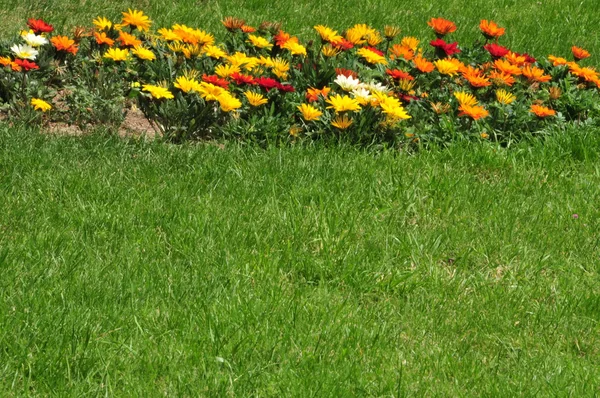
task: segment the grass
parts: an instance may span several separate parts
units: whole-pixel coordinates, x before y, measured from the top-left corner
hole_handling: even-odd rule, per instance
[[[595,396],[600,394],[600,209],[600,131],[591,128],[556,131],[548,138],[523,142],[507,149],[488,143],[458,142],[444,149],[405,153],[303,145],[263,149],[234,143],[173,146],[155,142],[124,140],[101,133],[85,137],[55,137],[0,124],[0,395],[7,396],[473,396]],[[476,40],[479,18],[492,18],[509,29],[505,44],[538,55],[564,55],[575,42],[593,52],[592,64],[599,64],[600,42],[596,25],[600,11],[593,0],[517,1],[459,1],[416,1],[402,8],[390,1],[269,3],[257,0],[71,2],[63,0],[41,2],[0,0],[0,36],[9,37],[29,16],[44,17],[61,29],[88,22],[98,14],[115,18],[128,7],[144,9],[160,25],[179,22],[219,32],[219,18],[235,14],[255,24],[266,18],[284,21],[286,29],[306,40],[314,36],[310,26],[323,22],[340,29],[357,22],[400,25],[406,34],[430,38],[425,22],[431,16],[445,16],[459,23],[458,42]]]
[[[17,395],[95,395],[324,396],[597,395],[600,375],[599,207],[600,176],[598,131],[570,131],[541,143],[529,143],[507,150],[487,144],[466,144],[415,154],[304,147],[260,150],[233,144],[176,147],[157,143],[132,142],[99,135],[86,138],[51,137],[4,127],[0,132],[0,266],[0,390]]]

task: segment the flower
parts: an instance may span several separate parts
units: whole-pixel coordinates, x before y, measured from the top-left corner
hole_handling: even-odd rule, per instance
[[[48,44],[48,40],[44,37],[36,34],[32,32],[23,32],[21,36],[26,43],[32,47],[38,47],[43,45]]]
[[[326,26],[322,25],[317,25],[313,27],[319,34],[321,38],[322,41],[329,42],[329,43],[336,42],[343,40],[342,36],[338,34],[338,32]]]
[[[280,58],[277,58],[272,61],[272,72],[280,79],[287,79],[290,66],[288,61]]]
[[[368,63],[375,64],[387,64],[387,61],[383,55],[377,50],[373,48],[367,47],[359,48],[356,53],[360,56],[364,58]]]
[[[437,35],[442,36],[456,31],[456,25],[452,22],[443,18],[432,18],[427,24],[434,30]]]
[[[535,82],[548,82],[553,78],[549,75],[545,75],[544,70],[536,67],[529,66],[525,66],[522,70],[522,74],[530,81]]]
[[[588,67],[581,67],[574,62],[569,64],[570,73],[588,82],[594,82],[598,80],[599,76],[598,72],[594,68]]]
[[[298,42],[296,38],[293,38],[285,42],[281,48],[289,50],[292,55],[306,55],[306,48],[300,44]]]
[[[322,112],[313,106],[309,104],[302,104],[296,107],[301,112],[302,116],[302,118],[306,121],[311,121],[318,120],[322,114]]]
[[[384,114],[393,119],[398,119],[396,120],[405,119],[409,119],[410,117],[400,103],[398,99],[382,93],[375,93],[374,96],[376,97],[380,107]]]
[[[78,46],[76,45],[74,40],[70,39],[66,36],[55,36],[50,39],[52,44],[56,49],[58,51],[62,51],[70,53],[74,55],[78,52]]]
[[[467,116],[475,120],[478,120],[485,117],[489,116],[489,113],[484,107],[476,105],[459,105],[459,112],[460,110],[459,116]]]
[[[500,28],[494,21],[481,20],[479,25],[480,29],[484,36],[488,39],[496,39],[505,34],[505,28]]]
[[[495,70],[490,73],[489,77],[492,82],[497,86],[512,86],[513,83],[514,85],[515,80],[513,76],[512,75],[501,72]]]
[[[152,22],[150,21],[149,17],[145,15],[142,11],[128,9],[128,12],[122,12],[123,19],[121,24],[125,26],[131,26],[141,31],[148,31],[150,26]]]
[[[479,103],[478,102],[474,95],[470,93],[464,92],[458,92],[458,91],[453,93],[453,94],[458,101],[460,106],[464,105],[471,106],[477,105]]]
[[[457,48],[458,43],[456,42],[450,43],[446,43],[443,39],[439,38],[430,42],[430,45],[434,47],[438,50],[442,51],[445,55],[449,57],[453,55],[461,52],[461,50]]]
[[[506,60],[513,65],[521,67],[527,63],[528,63],[527,58],[527,57],[521,54],[512,52],[513,51],[509,51],[505,56],[505,60]]]
[[[12,61],[10,57],[0,56],[0,65],[3,66],[10,66],[12,62]]]
[[[140,59],[144,60],[148,60],[151,61],[156,59],[156,55],[150,50],[141,46],[136,46],[131,52]]]
[[[351,118],[349,118],[347,114],[345,114],[341,116],[338,115],[331,123],[331,125],[339,129],[344,130],[351,126],[353,122]]]
[[[395,69],[394,70],[386,69],[386,74],[396,80],[404,79],[405,80],[414,80],[414,77],[412,76],[407,72],[401,70]]]
[[[126,32],[121,31],[119,34],[118,40],[119,40],[122,46],[128,46],[133,47],[142,45],[142,41],[138,39],[135,35]]]
[[[404,45],[394,44],[389,48],[390,56],[391,59],[402,58],[406,60],[412,60],[414,57],[414,50],[413,50],[409,47]]]
[[[185,76],[181,76],[177,78],[175,84],[174,82],[174,87],[178,88],[179,89],[183,92],[185,93],[189,93],[191,91],[200,92],[200,83],[196,80],[192,78],[189,78]]]
[[[243,25],[241,28],[242,32],[247,33],[252,33],[256,31],[257,30],[253,27],[248,25]]]
[[[145,91],[150,93],[153,98],[158,99],[164,98],[167,99],[173,99],[174,97],[172,93],[166,88],[159,86],[151,85],[147,84],[142,86],[142,91]]]
[[[229,82],[227,80],[217,77],[219,76],[213,75],[209,75],[203,74],[202,79],[204,82],[209,83],[213,85],[218,86],[226,90],[229,86]],[[235,73],[231,75],[233,76]]]
[[[483,47],[495,58],[501,58],[508,54],[511,51],[505,47],[502,46],[495,43],[490,43],[484,46]]]
[[[244,94],[248,101],[250,105],[254,106],[255,107],[268,103],[268,99],[263,96],[262,94],[253,92],[248,90],[244,92]]]
[[[41,19],[28,19],[27,25],[37,34],[42,33],[49,33],[53,31],[53,26],[47,23]]]
[[[336,113],[348,111],[358,111],[361,109],[360,105],[358,101],[346,95],[342,96],[338,94],[339,95],[331,96],[325,100],[325,101],[331,105],[326,108],[329,109],[334,109]]]
[[[11,50],[15,55],[17,57],[21,59],[35,60],[38,54],[39,54],[37,50],[31,46],[26,44],[24,45],[19,45],[15,44],[10,48]]]
[[[248,42],[252,44],[254,46],[258,48],[263,48],[270,49],[274,46],[268,40],[263,37],[258,36],[250,34],[249,36],[248,34]]]
[[[415,57],[413,61],[416,68],[420,71],[424,73],[428,73],[432,72],[435,68],[434,64],[430,62],[426,59],[423,57],[419,55],[419,56]]]
[[[334,82],[339,85],[342,90],[347,91],[351,91],[356,88],[361,84],[358,78],[354,78],[350,75],[351,76],[346,76],[342,74],[338,74]]]
[[[221,22],[229,32],[234,32],[237,30],[243,28],[241,27],[245,25],[245,20],[228,16],[230,17],[227,17],[223,20]]]
[[[321,51],[324,56],[328,57],[332,57],[337,56],[340,52],[341,50],[337,49],[339,48],[334,47],[330,44],[324,44]]]
[[[94,32],[93,34],[97,44],[101,45],[104,44],[108,45],[109,47],[114,45],[114,40],[113,40],[107,36],[105,32]]]
[[[401,41],[401,46],[406,47],[410,49],[414,52],[416,51],[420,42],[416,37],[408,36],[407,37],[403,37]]]
[[[318,100],[319,95],[326,99],[331,89],[328,87],[323,87],[322,89],[312,88],[312,87],[307,89],[306,97],[309,102],[313,102]]]
[[[554,67],[558,66],[567,65],[568,63],[567,59],[561,57],[557,57],[552,55],[549,55],[548,58],[552,63]]]
[[[473,87],[478,88],[490,86],[492,84],[489,79],[484,76],[482,70],[473,67],[469,65],[463,72],[462,70],[462,75],[469,83]]]
[[[128,58],[129,54],[129,50],[125,49],[115,48],[109,48],[103,57],[106,58],[111,59],[116,62],[123,61],[124,61]]]
[[[576,46],[572,46],[571,50],[574,57],[576,61],[577,61],[590,57],[590,53],[584,49]]]
[[[386,25],[384,28],[384,35],[386,39],[391,41],[392,40],[397,36],[400,34],[401,30],[399,27],[395,26]]]
[[[521,69],[519,67],[512,64],[509,61],[501,59],[499,59],[494,62],[494,65],[497,70],[506,74],[513,75],[521,75],[522,73]]]
[[[230,77],[233,73],[237,73],[241,72],[239,66],[229,65],[218,65],[215,69],[215,74],[222,78]]]
[[[97,18],[93,20],[93,24],[97,29],[101,31],[104,30],[109,30],[112,26],[112,22],[106,18],[104,17],[97,17]]]
[[[553,86],[551,88],[550,86],[548,90],[551,99],[556,100],[561,97],[562,93],[562,91],[559,87]]]
[[[500,89],[495,92],[497,101],[502,104],[506,105],[510,104],[516,100],[516,96],[506,90]]]
[[[198,88],[199,89],[199,93],[204,100],[209,101],[216,101],[219,97],[225,90],[224,88],[220,87],[210,83],[202,82]]]
[[[16,59],[14,62],[18,67],[23,69],[26,71],[39,69],[39,67],[36,63],[28,61],[27,59]],[[13,66],[13,70],[15,69]]]
[[[203,49],[205,55],[211,58],[218,59],[219,59],[226,56],[227,54],[225,51],[218,47],[213,45],[205,45]]]
[[[368,89],[367,89],[363,87],[359,87],[351,91],[351,93],[353,96],[359,103],[362,106],[370,104],[371,100],[373,97]]]
[[[217,101],[219,102],[221,110],[225,112],[229,112],[238,109],[242,106],[241,102],[227,91],[223,89],[223,92],[217,97]]]
[[[36,110],[40,110],[43,112],[45,112],[53,108],[50,104],[43,100],[38,98],[32,98],[30,102],[30,103],[34,108]]]
[[[434,64],[439,73],[452,76],[457,74],[459,70],[459,68],[455,63],[450,61],[450,60],[445,59],[442,59],[435,61]]]
[[[540,105],[533,104],[530,108],[530,112],[541,118],[552,116],[556,115],[556,111],[546,107]]]

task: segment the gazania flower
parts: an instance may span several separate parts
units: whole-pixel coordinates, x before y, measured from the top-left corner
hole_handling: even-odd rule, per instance
[[[452,22],[443,18],[432,18],[427,24],[433,29],[438,36],[442,36],[456,31],[456,25]]]
[[[363,58],[369,63],[374,64],[387,64],[387,61],[384,56],[383,56],[377,52],[370,48],[364,47],[359,49],[358,49],[356,53]]]
[[[474,95],[470,93],[464,92],[459,92],[457,91],[453,93],[453,94],[458,101],[460,106],[461,105],[473,106],[478,104],[478,102]]]
[[[250,75],[246,75],[239,73],[236,72],[231,74],[230,78],[234,81],[236,85],[244,85],[242,84],[251,85],[255,85],[256,83],[254,77]]]
[[[379,106],[384,114],[393,119],[402,120],[411,118],[399,102],[394,98],[386,95],[381,97],[380,95]]]
[[[225,90],[224,88],[215,85],[207,82],[202,82],[198,88],[198,91],[202,98],[207,101],[217,101],[219,97]]]
[[[489,75],[490,80],[497,86],[512,86],[515,82],[515,80],[513,76],[505,73],[493,70]]]
[[[157,32],[160,36],[160,40],[161,39],[168,42],[175,41],[179,41],[181,40],[180,36],[171,29],[166,28],[162,28],[157,31]]]
[[[137,57],[142,60],[146,60],[151,61],[156,59],[156,55],[150,50],[141,46],[136,46],[131,52]]]
[[[485,117],[489,116],[489,113],[484,107],[476,105],[462,105],[458,108],[460,112],[458,116],[468,116],[474,120],[478,120]]]
[[[245,33],[252,33],[256,32],[256,28],[253,27],[245,24],[241,27],[241,31]]]
[[[332,126],[337,128],[341,130],[344,130],[348,128],[353,124],[353,120],[346,114],[342,115],[338,115],[331,123]]]
[[[93,23],[96,28],[101,31],[105,30],[109,30],[112,26],[112,22],[106,18],[104,17],[97,17],[97,18],[93,20]]]
[[[129,50],[125,49],[115,48],[109,48],[103,57],[106,58],[110,59],[116,62],[124,61],[128,58],[129,54]]]
[[[284,80],[287,79],[290,66],[288,61],[280,58],[275,58],[277,59],[273,60],[272,69],[273,74],[279,78]]]
[[[495,58],[501,58],[508,54],[511,51],[505,47],[502,46],[495,43],[490,43],[484,46],[483,47]]]
[[[568,63],[567,59],[561,57],[557,57],[552,55],[549,55],[548,58],[551,63],[552,61],[553,66],[560,66],[567,65]]]
[[[292,39],[286,41],[283,46],[280,47],[287,50],[293,55],[306,55],[306,48],[300,44],[296,40]]]
[[[536,67],[529,66],[525,66],[522,70],[522,74],[531,82],[548,82],[553,78],[549,75],[545,75],[544,70]]]
[[[407,37],[403,37],[401,41],[401,46],[406,47],[410,49],[414,52],[417,51],[418,46],[420,42],[416,37],[408,36]]]
[[[58,51],[62,51],[70,53],[74,55],[78,52],[78,46],[76,45],[74,40],[70,39],[66,36],[55,36],[50,39],[52,44],[56,49]]]
[[[196,80],[192,78],[189,78],[185,76],[181,76],[177,78],[175,84],[174,82],[174,87],[178,88],[180,90],[185,93],[189,93],[191,91],[200,92],[200,83]]]
[[[235,32],[237,30],[243,28],[241,27],[245,25],[245,20],[228,16],[230,17],[227,17],[222,21],[221,22],[227,30],[231,32]]]
[[[108,37],[105,32],[95,32],[93,33],[96,43],[100,45],[105,44],[109,46],[110,47],[114,45],[114,40]]]
[[[333,109],[337,113],[348,111],[358,111],[361,109],[360,105],[357,100],[345,95],[344,96],[338,95],[334,95],[336,96],[331,96],[325,100],[325,101],[331,105],[326,108]]]
[[[122,31],[119,34],[118,40],[119,40],[122,46],[129,47],[134,47],[142,45],[142,41],[138,39],[135,35]]]
[[[241,69],[237,66],[231,65],[218,65],[215,69],[215,74],[222,78],[225,78],[230,76],[234,73],[239,73]]]
[[[450,43],[446,43],[443,39],[439,38],[430,42],[430,45],[434,47],[439,51],[443,53],[448,57],[461,52],[461,50],[457,48],[458,43],[456,42]]]
[[[248,36],[248,42],[252,44],[254,47],[261,48],[271,49],[273,46],[268,40],[263,37],[258,36],[250,34]]]
[[[509,51],[505,56],[505,60],[509,62],[513,65],[521,67],[522,66],[528,63],[527,58],[527,57],[521,54],[512,52],[513,51]]]
[[[480,29],[484,36],[488,39],[496,39],[505,34],[505,28],[500,28],[494,21],[481,20],[479,25]]]
[[[576,61],[577,61],[590,57],[590,53],[584,49],[576,46],[572,46],[571,50],[574,57]]]
[[[263,105],[267,103],[268,103],[268,99],[263,96],[262,94],[253,92],[248,90],[244,92],[244,94],[248,101],[250,105],[255,107]]]
[[[39,66],[34,62],[32,62],[26,59],[16,59],[14,62],[18,67],[23,69],[26,71],[39,69]],[[15,69],[14,67],[13,70]]]
[[[370,104],[373,97],[368,89],[367,89],[363,87],[358,87],[351,91],[353,98],[357,100],[361,106],[369,105]]]
[[[541,118],[552,116],[556,115],[556,111],[546,107],[539,105],[533,104],[532,106],[531,104],[530,112]]]
[[[446,59],[441,59],[436,61],[435,60],[434,64],[439,73],[452,76],[457,74],[459,70],[459,68],[455,63],[450,61]]]
[[[42,33],[49,33],[53,31],[53,26],[47,23],[41,19],[28,19],[27,25],[37,34]]]
[[[433,111],[437,114],[444,114],[449,112],[451,108],[450,104],[444,104],[440,102],[435,102],[437,103],[430,102],[431,107]]]
[[[359,80],[358,79],[351,76],[347,76],[340,74],[339,74],[334,81],[337,84],[345,91],[351,91],[356,88],[361,84]]]
[[[354,46],[355,45],[351,42],[347,40],[342,38],[341,40],[337,41],[331,43],[334,47],[342,51],[345,51],[353,48]]]
[[[48,44],[48,40],[44,37],[40,35],[36,35],[36,34],[30,31],[31,32],[22,32],[21,36],[25,42],[29,45],[33,47],[39,47],[43,45]]]
[[[10,48],[13,53],[14,53],[16,57],[22,59],[35,60],[35,59],[39,53],[36,49],[29,45],[19,45],[15,44]]]
[[[225,112],[230,112],[240,108],[242,105],[242,103],[230,93],[227,91],[223,90],[223,92],[218,96],[217,101],[219,102],[221,110]]]
[[[424,73],[428,73],[432,72],[435,68],[435,65],[423,57],[419,55],[419,56],[415,57],[413,61],[416,68],[420,71]]]
[[[386,39],[390,41],[400,34],[401,30],[399,27],[386,25],[384,28],[384,35]]]
[[[30,103],[34,108],[35,110],[39,110],[43,112],[45,112],[53,108],[50,104],[43,100],[38,98],[32,98],[30,102]]]
[[[516,96],[506,90],[500,89],[495,92],[497,101],[502,104],[506,105],[510,104],[516,100]]]
[[[413,59],[414,57],[414,50],[406,46],[397,44],[393,44],[389,49],[391,59],[402,58],[409,61]]]
[[[510,75],[521,75],[522,73],[521,69],[519,67],[512,64],[509,61],[501,59],[499,59],[494,62],[494,65],[497,70]]]
[[[326,99],[331,89],[328,87],[323,87],[322,89],[312,88],[312,87],[307,89],[306,97],[309,102],[313,102],[318,100],[319,95]]]
[[[9,65],[13,62],[12,61],[10,57],[0,56],[0,66],[11,66]]]
[[[123,18],[121,25],[126,26],[131,26],[141,31],[148,31],[150,26],[152,22],[150,21],[149,17],[145,15],[142,11],[128,9],[128,12],[122,12]]]
[[[569,66],[570,73],[574,75],[587,82],[595,82],[599,78],[599,74],[594,68],[588,67],[581,67],[573,62]]]
[[[492,84],[489,79],[485,77],[482,70],[473,67],[469,65],[462,73],[462,75],[469,83],[473,87],[478,88],[490,86]]]
[[[142,91],[145,91],[150,93],[153,98],[158,99],[164,98],[167,99],[173,99],[174,97],[172,93],[166,88],[159,86],[151,85],[147,84],[142,86]]]
[[[332,45],[328,43],[323,46],[321,52],[325,57],[334,57],[338,55],[338,54],[342,51],[337,48],[333,47]]]
[[[204,82],[220,87],[224,89],[228,89],[229,85],[229,83],[227,80],[220,78],[216,75],[209,75],[203,74],[202,79]]]
[[[549,95],[552,100],[556,100],[560,98],[562,94],[562,90],[558,87],[554,86],[550,87],[549,86],[548,92],[549,90]]]
[[[336,42],[344,39],[343,38],[342,36],[338,34],[338,32],[326,26],[322,25],[317,25],[313,27],[319,34],[321,38],[322,41],[331,43],[332,42]]]
[[[404,79],[407,80],[414,80],[414,77],[412,76],[407,72],[397,69],[392,70],[388,69],[386,69],[386,74],[396,80]]]
[[[214,59],[219,59],[226,56],[227,54],[225,51],[218,47],[214,45],[205,45],[203,48],[203,54],[207,56]]]
[[[291,38],[290,34],[282,30],[279,30],[277,34],[273,36],[273,39],[276,45],[280,47]]]
[[[322,112],[313,106],[309,104],[302,104],[296,108],[301,112],[302,116],[302,118],[306,121],[311,121],[318,120],[322,114]]]

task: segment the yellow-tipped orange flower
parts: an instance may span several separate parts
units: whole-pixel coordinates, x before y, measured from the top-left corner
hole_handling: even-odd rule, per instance
[[[437,35],[443,36],[450,33],[455,32],[457,28],[455,24],[452,22],[443,18],[432,18],[427,24],[434,30]]]
[[[539,105],[533,104],[535,105],[531,105],[530,112],[541,118],[552,116],[556,115],[556,111],[546,107]]]
[[[574,57],[577,61],[590,57],[590,53],[586,50],[582,48],[575,46],[574,45],[571,49]]]
[[[561,57],[557,57],[549,54],[548,59],[552,62],[553,66],[558,66],[567,65],[568,63],[567,59]]]
[[[491,39],[496,39],[505,34],[505,28],[499,27],[494,21],[481,20],[479,26],[481,31],[486,38]]]
[[[459,116],[467,116],[475,120],[478,120],[485,117],[489,116],[489,113],[484,107],[476,105],[471,106],[467,105],[461,105],[459,108]]]

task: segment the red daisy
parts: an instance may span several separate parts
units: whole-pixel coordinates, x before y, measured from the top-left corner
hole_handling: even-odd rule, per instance
[[[495,58],[501,58],[505,56],[505,55],[509,53],[509,49],[500,45],[494,43],[490,43],[482,47],[485,49]]]
[[[54,30],[53,26],[47,23],[41,19],[28,19],[27,25],[37,34],[42,33],[48,33],[53,31]]]
[[[39,69],[39,66],[34,62],[29,61],[25,59],[15,59],[14,63],[18,65],[24,69],[26,71]]]
[[[216,75],[208,75],[204,74],[202,77],[203,81],[223,88],[228,89],[229,83],[227,80],[220,78]]]

